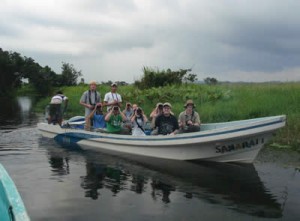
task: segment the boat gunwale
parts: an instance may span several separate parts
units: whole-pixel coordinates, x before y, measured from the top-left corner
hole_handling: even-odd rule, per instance
[[[18,221],[29,221],[30,219],[28,215],[22,199],[17,189],[15,184],[2,164],[0,162],[0,179],[1,185],[4,189],[4,192],[6,196],[6,199],[10,205],[9,205],[12,209],[13,220]]]
[[[233,122],[242,122],[239,124],[226,127],[222,127],[198,132],[181,134],[178,134],[174,136],[157,135],[155,136],[141,136],[141,137],[129,135],[113,134],[109,133],[93,132],[82,130],[77,129],[61,128],[59,126],[55,127],[60,129],[63,133],[51,131],[44,129],[38,128],[41,130],[55,134],[59,135],[63,135],[73,137],[80,138],[93,141],[97,141],[101,138],[101,142],[112,143],[108,141],[109,140],[114,140],[117,145],[118,141],[123,141],[125,140],[131,142],[132,145],[136,144],[135,142],[140,142],[136,145],[139,145],[141,141],[142,143],[152,141],[158,142],[173,141],[182,141],[190,139],[194,140],[197,139],[201,139],[206,137],[210,137],[251,130],[253,129],[266,127],[267,126],[279,124],[285,124],[286,115],[280,115],[278,116],[268,117],[237,121],[230,121]],[[264,132],[270,132],[279,128],[283,126],[278,126]],[[205,125],[223,124],[221,123],[214,123],[212,124],[207,124]],[[247,124],[242,124],[243,121],[247,121]],[[45,126],[49,124],[44,123]],[[258,134],[258,132],[252,134]],[[102,139],[107,139],[106,141]]]

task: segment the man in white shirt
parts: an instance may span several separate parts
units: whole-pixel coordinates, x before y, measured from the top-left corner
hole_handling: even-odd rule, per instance
[[[59,91],[58,93],[57,91],[57,94],[51,98],[50,104],[62,104],[63,102],[67,102],[68,98]]]
[[[51,123],[55,124],[57,123],[61,126],[63,114],[65,111],[67,107],[68,102],[68,98],[60,91],[58,91],[55,96],[53,96],[50,102],[49,111],[48,123],[50,124]],[[62,103],[64,103],[64,108],[62,111]]]
[[[104,99],[105,106],[107,106],[107,111],[109,111],[113,106],[117,106],[121,107],[122,100],[121,95],[117,93],[117,85],[116,83],[112,83],[111,86],[111,92],[106,93]]]

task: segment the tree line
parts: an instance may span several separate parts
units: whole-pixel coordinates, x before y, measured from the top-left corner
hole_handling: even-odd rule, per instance
[[[37,92],[42,95],[49,95],[53,87],[70,86],[76,85],[78,77],[82,76],[81,71],[77,71],[72,64],[62,62],[61,74],[56,73],[48,66],[43,67],[36,62],[32,58],[28,57],[22,57],[19,53],[15,52],[5,51],[0,48],[0,95],[11,94],[15,88],[19,88],[22,84],[22,79],[28,79],[29,84],[32,85]]]
[[[57,74],[48,66],[43,67],[29,57],[24,57],[16,52],[3,51],[0,47],[0,95],[9,94],[16,88],[21,87],[23,79],[28,79],[30,85],[41,95],[50,95],[54,87],[69,86],[77,85],[77,79],[82,75],[81,71],[77,71],[72,64],[62,62],[61,73]],[[134,85],[140,89],[145,89],[163,87],[169,85],[179,85],[183,83],[192,83],[198,80],[196,74],[191,73],[192,69],[181,69],[173,72],[171,69],[163,70],[154,69],[149,67],[143,67],[143,75],[140,80],[135,80]],[[203,79],[206,84],[216,84],[219,82],[214,78],[208,78]],[[126,81],[118,81],[118,85],[127,85]],[[100,83],[110,85],[113,81],[108,81]],[[80,84],[84,84],[84,79],[81,78]]]

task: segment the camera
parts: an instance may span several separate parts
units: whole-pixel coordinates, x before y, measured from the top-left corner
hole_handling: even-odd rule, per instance
[[[116,111],[120,109],[119,108],[118,106],[114,106],[113,109],[114,110]]]
[[[158,109],[162,110],[163,109],[163,105],[159,105],[158,108]]]

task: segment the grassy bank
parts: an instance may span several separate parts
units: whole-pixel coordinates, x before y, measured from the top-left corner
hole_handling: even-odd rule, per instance
[[[123,96],[123,103],[127,102],[136,103],[142,107],[148,116],[157,102],[170,102],[173,106],[172,110],[177,117],[183,109],[183,105],[187,99],[193,99],[196,105],[196,109],[200,114],[202,122],[216,122],[236,120],[276,115],[286,114],[288,119],[287,126],[278,133],[271,145],[278,148],[285,148],[300,149],[300,83],[259,83],[255,84],[225,84],[213,86],[205,85],[193,85],[169,86],[161,88],[154,88],[142,91],[131,85],[127,86],[120,86],[118,92]],[[69,97],[70,101],[66,118],[67,117],[84,114],[83,107],[79,105],[79,100],[83,92],[88,89],[88,86],[78,86],[62,88],[65,95]],[[41,112],[48,103],[51,97],[47,97],[38,103],[37,107]],[[103,100],[105,92],[110,91],[110,87],[103,85],[97,86]]]

